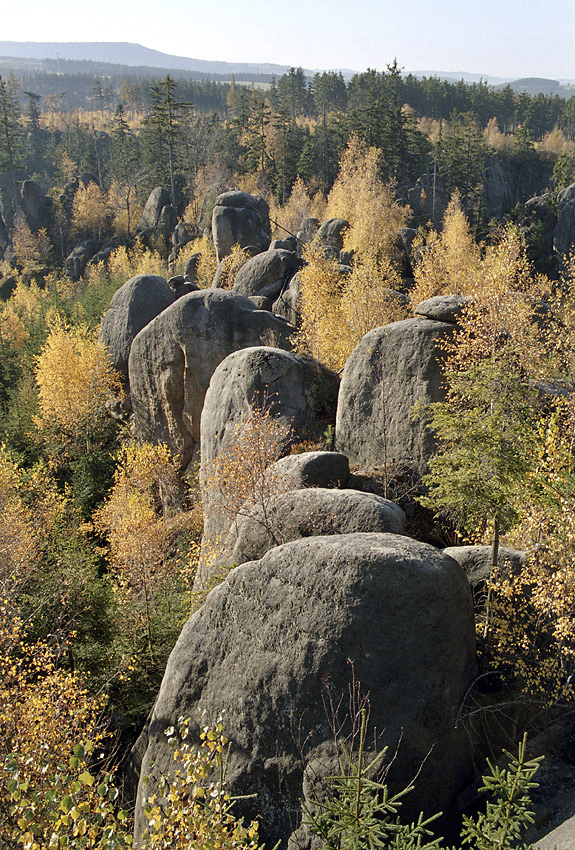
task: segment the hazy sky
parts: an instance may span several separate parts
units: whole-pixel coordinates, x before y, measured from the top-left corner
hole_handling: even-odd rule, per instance
[[[575,79],[575,0],[438,0],[253,0],[97,0],[91,4],[73,0],[12,0],[1,13],[0,39],[18,41],[130,41],[174,55],[213,60],[278,63],[313,68],[383,69],[395,57],[405,70],[465,71],[507,77],[533,76]]]

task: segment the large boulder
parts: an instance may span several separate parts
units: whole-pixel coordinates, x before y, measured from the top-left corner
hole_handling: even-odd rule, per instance
[[[560,257],[567,256],[575,246],[575,199],[571,199],[564,203],[559,211],[557,222],[553,235],[553,248]]]
[[[428,545],[392,534],[355,534],[301,539],[272,549],[262,559],[236,568],[209,594],[203,606],[188,620],[170,657],[150,720],[136,808],[135,840],[140,841],[145,825],[142,809],[145,798],[157,791],[158,774],[173,771],[173,754],[164,731],[182,716],[189,718],[192,734],[221,714],[231,746],[227,775],[233,795],[256,794],[256,798],[237,800],[237,815],[261,815],[261,838],[272,847],[277,840],[282,848],[297,833],[292,847],[309,848],[311,836],[300,825],[302,800],[308,806],[338,769],[333,723],[342,739],[350,730],[351,716],[330,717],[329,704],[348,706],[349,690],[353,680],[370,702],[367,754],[387,746],[389,761],[398,749],[386,778],[394,791],[415,782],[415,790],[404,799],[403,813],[409,818],[421,809],[426,813],[448,810],[468,778],[470,742],[457,716],[475,672],[474,622],[469,585],[458,564]]]
[[[274,463],[275,471],[286,484],[286,489],[302,489],[311,487],[330,488],[345,488],[350,476],[349,461],[344,454],[331,451],[308,451],[285,456]]]
[[[476,607],[480,610],[484,606],[487,594],[486,585],[491,576],[492,546],[477,546],[467,545],[465,546],[448,547],[442,550],[444,554],[448,555],[458,562],[464,571],[470,583]],[[518,574],[526,563],[527,557],[527,552],[509,547],[500,546],[498,550],[498,566],[506,575],[510,571],[514,574]]]
[[[260,296],[275,300],[288,285],[291,278],[296,272],[300,265],[297,255],[293,252],[281,249],[264,251],[248,260],[237,272],[233,286],[233,291],[245,296]]]
[[[170,194],[167,189],[161,187],[157,187],[152,190],[149,196],[144,207],[141,218],[137,226],[137,231],[141,232],[154,231],[160,219],[162,211],[164,207],[171,204]]]
[[[300,273],[296,272],[290,280],[286,288],[281,290],[272,305],[272,312],[289,322],[295,326],[298,324],[300,308],[300,292],[301,282]]]
[[[136,433],[139,439],[155,443],[163,441],[179,456],[183,464],[189,463],[200,436],[200,419],[206,391],[216,367],[233,351],[255,345],[272,336],[278,346],[289,347],[290,326],[267,311],[258,311],[249,299],[224,290],[200,290],[179,298],[137,334],[132,344],[129,360],[129,377]]]
[[[218,263],[226,256],[231,253],[232,245],[237,244],[242,248],[249,246],[256,246],[261,251],[267,251],[271,241],[271,228],[269,218],[269,207],[266,201],[260,196],[256,196],[240,191],[229,191],[218,196],[213,209],[212,218],[212,235]]]
[[[142,274],[132,278],[120,287],[113,296],[108,309],[103,316],[99,337],[106,347],[111,358],[113,367],[127,382],[128,376],[128,360],[133,339],[153,319],[174,302],[175,296],[164,278],[158,275]]]
[[[343,240],[345,231],[350,227],[349,221],[341,218],[331,218],[321,224],[317,232],[316,237],[324,246],[329,254],[335,257],[339,257],[339,253],[343,248]]]
[[[444,359],[443,343],[457,330],[454,324],[423,318],[412,318],[374,329],[365,335],[349,357],[344,368],[338,402],[335,443],[336,449],[346,454],[352,462],[368,467],[399,463],[419,475],[423,474],[435,449],[435,440],[423,417],[412,417],[414,405],[443,401],[445,397],[442,368]]]
[[[21,204],[27,223],[32,231],[36,232],[40,229],[47,226],[48,222],[48,210],[45,193],[38,182],[31,180],[26,180],[22,183],[21,190]]]
[[[242,442],[246,442],[245,425],[252,417],[254,409],[265,411],[269,416],[269,427],[257,438],[263,441],[276,443],[268,448],[261,446],[263,452],[273,451],[278,458],[297,435],[305,434],[312,438],[321,435],[332,419],[335,409],[339,384],[337,377],[315,361],[275,348],[260,346],[235,352],[225,359],[214,372],[205,399],[201,420],[201,460],[204,483],[202,495],[204,518],[204,551],[218,549],[224,544],[227,531],[234,519],[229,506],[222,498],[218,488],[214,488],[209,472],[220,453],[242,451]],[[259,455],[258,446],[253,446],[251,437],[243,450],[246,457],[253,452],[253,476],[264,472],[264,468],[258,469]],[[202,584],[206,578],[206,570],[202,570]],[[267,495],[266,491],[260,488],[257,492]],[[244,498],[248,499],[254,494],[246,493]],[[260,486],[254,480],[254,489]]]
[[[260,558],[274,546],[308,537],[366,532],[404,534],[406,518],[402,509],[394,503],[373,494],[350,490],[329,489],[313,487],[282,493],[269,500],[266,505],[258,505],[239,518],[233,531],[233,545],[230,549],[227,563],[237,565]]]
[[[435,296],[419,303],[414,309],[415,315],[441,322],[457,324],[464,313],[467,305],[473,300],[469,297],[453,294]]]

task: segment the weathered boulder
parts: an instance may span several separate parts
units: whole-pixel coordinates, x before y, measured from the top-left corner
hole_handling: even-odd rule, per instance
[[[157,791],[157,776],[173,769],[172,751],[163,732],[181,716],[189,717],[192,733],[222,714],[231,749],[227,772],[232,795],[255,793],[257,798],[237,800],[237,815],[261,815],[261,838],[272,847],[279,839],[283,848],[296,830],[300,848],[310,847],[308,831],[299,827],[302,805],[317,797],[319,785],[338,771],[332,723],[326,703],[346,702],[352,677],[370,701],[368,742],[376,739],[378,749],[388,745],[390,756],[399,749],[386,778],[393,791],[415,782],[415,790],[406,797],[401,811],[408,819],[421,809],[427,813],[448,810],[468,777],[470,742],[461,724],[456,725],[457,714],[475,671],[474,622],[469,584],[457,564],[430,546],[397,535],[360,533],[298,540],[273,549],[260,560],[237,567],[208,596],[204,604],[187,622],[169,659],[160,691],[151,716],[141,774],[136,813],[136,842],[143,835],[143,799]],[[341,717],[341,738],[349,731],[350,718]]]
[[[317,487],[287,491],[271,498],[265,506],[257,506],[240,517],[233,528],[233,538],[229,547],[228,564],[237,565],[260,558],[273,547],[295,540],[314,536],[337,535],[359,532],[373,532],[403,534],[405,530],[406,518],[402,509],[397,505],[376,495],[352,490],[328,489]]]
[[[563,204],[559,211],[556,226],[553,235],[553,245],[555,252],[561,256],[568,255],[571,250],[575,247],[575,198]]]
[[[260,196],[256,196],[240,191],[230,191],[219,195],[216,199],[212,215],[212,235],[218,261],[229,254],[234,244],[239,244],[242,248],[249,245],[257,246],[261,251],[266,251],[271,241],[271,230],[269,218],[269,207],[266,201]]]
[[[157,187],[152,190],[149,196],[144,207],[141,218],[137,226],[137,232],[154,231],[160,219],[163,208],[171,203],[170,194],[168,190],[162,187]]]
[[[293,252],[297,251],[297,238],[293,236],[290,236],[284,239],[275,239],[271,242],[268,250],[277,250],[281,249]]]
[[[274,463],[275,470],[285,484],[285,489],[300,489],[312,487],[329,488],[341,488],[346,486],[350,475],[349,460],[343,453],[328,451],[311,451],[289,455],[278,460]]]
[[[419,303],[414,310],[415,315],[441,322],[457,324],[466,307],[472,299],[469,297],[453,294],[448,295],[438,295]]]
[[[12,295],[17,285],[17,279],[10,275],[4,275],[0,277],[0,301],[7,301]]]
[[[197,284],[198,268],[201,258],[201,252],[195,252],[187,260],[184,271],[184,276],[186,280],[195,285]]]
[[[492,550],[491,546],[459,546],[443,548],[443,553],[451,557],[458,562],[464,571],[470,583],[476,607],[483,607],[486,596],[486,583],[490,577],[491,573]],[[506,571],[510,570],[514,573],[518,573],[525,564],[527,557],[527,552],[508,547],[500,546],[498,552],[498,567]]]
[[[173,303],[175,299],[174,294],[163,277],[157,275],[141,274],[132,278],[120,287],[112,297],[109,307],[102,320],[99,337],[106,347],[111,358],[113,368],[121,374],[126,381],[128,378],[128,360],[132,343],[136,335],[159,314]]]
[[[301,227],[296,236],[298,248],[298,253],[301,257],[305,245],[313,240],[319,228],[320,224],[319,219],[312,217],[307,217],[302,222]]]
[[[236,275],[233,286],[233,291],[241,295],[266,297],[275,300],[287,286],[301,264],[295,252],[279,249],[261,252],[246,262],[239,270]]]
[[[22,183],[21,190],[21,205],[27,222],[30,228],[33,232],[37,232],[41,228],[46,227],[48,222],[48,211],[45,194],[40,184],[33,180],[26,180]]]
[[[317,238],[335,258],[343,248],[343,238],[345,230],[350,226],[347,220],[340,218],[331,218],[321,224],[316,234]]]
[[[291,278],[286,288],[280,291],[271,308],[273,313],[283,318],[295,327],[298,323],[299,311],[300,287],[300,275],[297,271]]]
[[[276,348],[261,346],[237,351],[225,359],[215,370],[206,394],[201,420],[201,460],[203,478],[216,457],[226,450],[235,450],[242,442],[242,432],[254,409],[262,409],[270,414],[270,425],[275,432],[269,437],[277,442],[277,457],[286,450],[294,435],[306,434],[313,438],[324,431],[335,408],[339,382],[336,376],[314,361]],[[203,485],[202,502],[204,517],[204,549],[220,548],[234,517],[209,480]],[[207,572],[202,570],[201,581],[205,582]]]
[[[166,204],[162,209],[156,225],[155,232],[167,242],[169,239],[176,225],[177,219],[177,215],[174,207],[170,204]]]
[[[173,231],[171,239],[173,247],[177,249],[181,248],[190,242],[193,238],[193,236],[186,224],[182,221],[178,222]]]
[[[398,460],[419,475],[424,473],[435,448],[435,440],[423,417],[412,418],[413,405],[442,401],[444,397],[442,367],[444,359],[442,343],[457,330],[453,324],[420,318],[412,318],[374,329],[365,335],[349,357],[344,368],[339,396],[336,424],[335,448],[347,455],[352,462],[367,466],[377,466]]]
[[[66,274],[71,280],[75,282],[79,280],[83,273],[89,260],[95,255],[99,248],[99,244],[95,240],[89,239],[85,239],[78,243],[66,259],[64,263],[64,270]]]
[[[193,292],[178,299],[138,333],[132,344],[129,361],[129,377],[136,433],[140,439],[153,442],[164,441],[179,457],[183,464],[189,463],[200,436],[200,419],[206,391],[213,373],[220,362],[235,350],[259,344],[271,335],[279,346],[287,347],[291,328],[280,319],[265,311],[258,311],[248,299],[228,291],[211,289]]]

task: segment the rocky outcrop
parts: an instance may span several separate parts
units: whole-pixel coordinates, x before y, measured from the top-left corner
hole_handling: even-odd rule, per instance
[[[201,290],[184,296],[150,322],[133,340],[129,361],[129,376],[136,434],[142,440],[154,442],[164,441],[185,466],[191,460],[195,445],[200,440],[200,419],[206,392],[215,369],[229,354],[243,348],[260,344],[271,335],[279,346],[289,347],[290,326],[267,311],[257,311],[249,299],[224,290]]]
[[[212,215],[212,235],[218,263],[230,253],[233,245],[237,244],[242,248],[252,245],[257,247],[261,251],[267,251],[271,241],[271,230],[269,218],[269,207],[266,201],[260,196],[256,196],[240,191],[230,191],[219,195],[216,199]]]
[[[40,229],[46,227],[48,223],[48,210],[45,193],[39,183],[33,180],[26,180],[22,183],[21,190],[21,205],[27,222],[32,232],[36,232]]]
[[[575,199],[571,199],[563,203],[559,210],[557,221],[553,235],[553,246],[556,253],[561,257],[568,255],[572,251],[575,246]]]
[[[82,275],[90,259],[96,254],[99,249],[99,244],[95,240],[89,239],[84,239],[77,245],[66,259],[64,263],[64,270],[66,274],[72,281],[77,282]]]
[[[161,217],[163,208],[171,204],[170,194],[167,189],[160,187],[155,187],[148,197],[140,220],[137,226],[137,232],[153,232],[156,228]]]
[[[276,461],[274,465],[276,473],[285,483],[285,489],[301,489],[313,487],[328,488],[340,488],[345,487],[350,477],[349,460],[344,454],[330,451],[310,451],[286,456]]]
[[[270,499],[266,506],[257,506],[239,518],[233,529],[233,546],[229,546],[228,563],[234,566],[260,558],[274,546],[300,539],[317,536],[347,534],[358,532],[373,532],[403,534],[405,530],[406,518],[402,509],[394,503],[373,494],[349,490],[312,488],[289,491]]]
[[[396,461],[420,475],[424,473],[435,448],[435,441],[423,417],[413,418],[412,413],[415,405],[443,401],[444,397],[442,368],[444,359],[442,343],[456,331],[453,324],[425,318],[412,318],[375,329],[366,334],[351,354],[344,368],[339,396],[336,424],[335,448],[349,456],[350,461],[365,466],[377,466]]]
[[[457,324],[465,309],[472,299],[469,297],[453,294],[448,295],[438,295],[419,303],[414,310],[415,315],[425,318],[432,319],[436,321]]]
[[[237,800],[237,815],[260,815],[262,840],[285,847],[310,847],[310,836],[301,824],[301,804],[319,798],[327,779],[339,770],[328,703],[346,702],[352,676],[370,702],[368,742],[377,741],[378,750],[388,745],[390,758],[398,750],[386,779],[394,791],[411,784],[417,774],[416,789],[405,798],[402,813],[407,819],[422,810],[427,813],[448,810],[468,776],[470,743],[461,725],[456,723],[460,706],[475,672],[474,623],[469,585],[459,565],[430,546],[397,535],[360,533],[298,540],[272,549],[260,560],[235,568],[208,596],[204,604],[188,621],[169,659],[160,691],[151,716],[141,774],[136,813],[136,842],[142,836],[144,798],[156,792],[158,774],[172,771],[173,757],[164,732],[182,716],[189,717],[192,733],[221,714],[232,746],[226,774],[232,795],[255,794],[256,798]],[[342,738],[350,729],[350,718],[340,715]]]
[[[486,596],[486,583],[491,575],[492,550],[491,546],[459,546],[442,549],[443,553],[451,557],[458,562],[464,571],[470,583],[476,607],[480,608],[484,607]],[[526,562],[527,552],[508,547],[500,546],[498,552],[498,566],[506,576],[510,570],[514,574],[518,574]]]
[[[295,435],[307,434],[312,439],[323,433],[334,414],[339,382],[335,375],[311,359],[299,357],[286,351],[268,347],[253,347],[230,354],[215,370],[206,395],[201,420],[201,453],[202,473],[204,480],[212,462],[223,452],[242,450],[243,430],[254,409],[265,410],[270,416],[269,427],[274,429],[274,433],[261,435],[262,442],[273,440],[278,445],[262,446],[262,451],[275,451],[277,458],[286,450]],[[226,533],[235,518],[209,480],[203,485],[202,500],[204,519],[204,549],[221,549],[226,542]],[[254,458],[254,476],[265,471],[257,468],[257,458]],[[204,585],[209,571],[201,570],[201,581]],[[244,450],[247,455],[258,447],[250,446]]]
[[[294,252],[280,249],[266,251],[256,255],[245,263],[239,270],[236,275],[233,286],[233,291],[245,296],[257,296],[269,298],[275,300],[288,285],[290,280],[299,268],[301,263]]]
[[[141,274],[132,278],[116,291],[102,320],[99,337],[106,347],[114,369],[127,381],[128,377],[128,360],[132,343],[136,335],[158,315],[175,301],[174,294],[163,277],[149,274]]]
[[[343,239],[345,231],[350,226],[347,220],[340,218],[332,218],[323,222],[317,231],[316,238],[325,248],[329,255],[338,258],[340,252],[343,248]]]

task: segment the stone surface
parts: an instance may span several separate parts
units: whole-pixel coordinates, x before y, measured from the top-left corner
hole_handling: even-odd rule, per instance
[[[345,707],[352,676],[370,703],[368,742],[376,729],[378,750],[387,745],[390,757],[399,748],[386,779],[394,791],[409,785],[417,774],[415,790],[405,798],[401,813],[408,819],[421,809],[428,813],[447,810],[469,776],[469,741],[463,728],[454,726],[460,704],[475,673],[474,623],[469,585],[457,564],[430,546],[400,536],[374,533],[308,538],[274,548],[260,560],[235,568],[186,624],[171,655],[151,718],[141,775],[149,777],[148,785],[140,784],[136,813],[136,841],[142,833],[142,798],[155,792],[158,773],[171,770],[172,754],[163,731],[182,715],[188,717],[194,733],[221,714],[231,749],[227,772],[232,794],[255,793],[257,798],[237,800],[237,815],[261,815],[261,837],[269,847],[279,840],[282,848],[297,831],[298,847],[310,847],[309,835],[299,827],[302,795],[308,804],[337,766],[328,702],[343,699]],[[341,735],[350,729],[343,708]]]
[[[452,294],[453,295],[442,295],[436,296],[419,303],[414,310],[415,315],[441,322],[445,322],[457,324],[458,320],[463,313],[467,305],[472,299],[464,296]]]
[[[160,218],[163,208],[171,203],[170,194],[167,189],[160,187],[156,187],[151,192],[145,204],[141,219],[137,226],[137,231],[153,231],[156,227]]]
[[[435,440],[422,417],[413,418],[412,411],[417,403],[426,404],[444,400],[442,368],[444,357],[441,345],[455,330],[454,324],[419,318],[413,318],[397,322],[371,331],[365,335],[348,359],[343,372],[337,411],[335,448],[348,456],[351,462],[367,466],[377,466],[394,461],[405,465],[420,475],[426,471],[428,462],[435,448]]]
[[[102,320],[99,337],[106,347],[111,357],[113,368],[121,374],[126,381],[128,377],[128,360],[133,339],[153,319],[174,302],[174,294],[162,276],[142,274],[132,278],[116,291]]]
[[[230,545],[229,564],[237,565],[260,558],[273,547],[298,539],[316,536],[349,534],[357,532],[404,533],[406,520],[403,510],[394,503],[373,494],[356,491],[312,487],[286,492],[269,500],[265,507],[259,506],[240,517],[233,529],[233,548]]]
[[[33,180],[26,180],[22,183],[21,192],[21,204],[27,222],[30,228],[33,232],[37,232],[41,228],[46,227],[48,223],[48,213],[45,194],[40,184]]]
[[[250,245],[256,246],[261,251],[267,251],[271,241],[271,230],[269,218],[269,207],[266,201],[259,195],[255,196],[241,191],[230,191],[219,195],[216,199],[212,215],[212,235],[218,263],[230,253],[233,245],[238,244],[243,248]]]
[[[200,419],[207,387],[217,366],[231,353],[239,349],[261,344],[268,336],[274,336],[277,345],[289,347],[290,326],[267,311],[257,311],[250,300],[229,291],[209,289],[193,292],[180,298],[142,330],[133,341],[129,361],[129,376],[136,434],[139,439],[154,442],[164,441],[180,458],[183,465],[189,463],[200,436]]]
[[[266,297],[275,300],[283,290],[287,288],[290,280],[300,266],[300,262],[294,252],[281,249],[264,251],[249,260],[238,270],[233,285],[233,291],[241,295]]]
[[[277,429],[277,458],[283,453],[295,436],[306,434],[312,438],[324,432],[334,414],[339,382],[336,376],[313,361],[276,348],[261,346],[237,351],[226,358],[214,372],[205,399],[201,420],[201,453],[202,477],[207,474],[215,459],[224,451],[235,451],[242,446],[242,432],[254,409],[262,409],[270,413],[270,426]],[[202,504],[204,516],[204,532],[203,551],[212,551],[224,545],[227,531],[234,519],[229,507],[208,482],[202,489]],[[199,574],[204,585],[210,570],[206,572],[203,559]]]
[[[289,455],[276,461],[275,466],[277,472],[286,483],[286,489],[301,489],[310,487],[333,488],[345,487],[350,475],[349,462],[347,457],[343,453],[326,451],[312,451]]]
[[[444,554],[448,555],[458,562],[466,574],[471,586],[476,607],[482,607],[485,601],[486,594],[485,585],[491,574],[492,546],[460,546],[458,547],[448,547],[442,550]],[[526,562],[527,555],[525,551],[500,546],[498,553],[498,566],[506,571],[510,568],[516,574]]]
[[[553,245],[555,252],[561,256],[568,255],[575,245],[575,198],[563,204],[559,212],[557,222],[553,236]]]
[[[323,243],[326,247],[334,252],[336,257],[343,248],[343,236],[346,229],[350,226],[347,220],[340,218],[331,218],[321,224],[317,232],[317,239]]]

